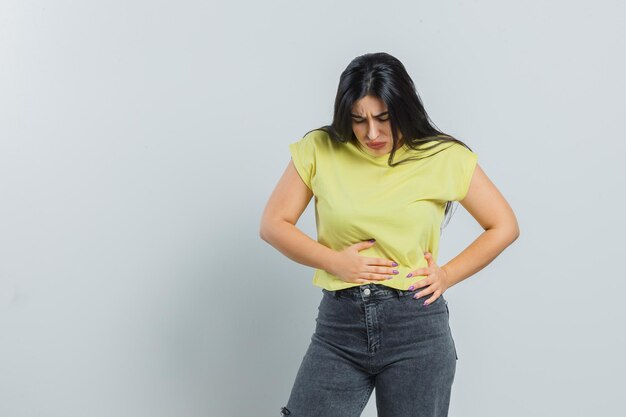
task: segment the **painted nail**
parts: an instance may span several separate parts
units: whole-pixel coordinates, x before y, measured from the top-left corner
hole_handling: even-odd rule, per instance
[[[412,275],[412,273],[410,273],[405,277],[411,277]]]
[[[396,270],[391,271],[395,274],[398,274],[400,272]]]
[[[394,266],[398,266],[399,265],[395,262],[393,262],[392,265],[392,266],[396,267]]]
[[[424,306],[428,306],[429,304],[426,302],[423,303]]]
[[[411,286],[407,289],[410,291],[414,289],[416,287],[412,286]]]

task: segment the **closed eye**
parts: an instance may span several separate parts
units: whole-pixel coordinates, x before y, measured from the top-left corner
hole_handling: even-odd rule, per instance
[[[356,124],[362,123],[366,120],[364,119],[359,119],[353,118],[353,122],[358,123]],[[379,121],[384,122],[389,120],[389,117],[386,117],[382,118],[377,118]]]
[[[382,122],[388,121],[389,119],[389,115],[388,111],[386,111],[372,116],[376,118]],[[362,123],[366,119],[356,114],[351,114],[352,118],[355,123]]]

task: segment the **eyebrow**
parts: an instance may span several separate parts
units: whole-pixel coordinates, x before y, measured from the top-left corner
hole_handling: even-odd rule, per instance
[[[381,117],[379,116],[387,115],[388,113],[388,111],[386,111],[379,114],[373,116],[375,117]],[[360,118],[364,118],[364,117],[359,115],[353,114],[350,115],[353,117]]]

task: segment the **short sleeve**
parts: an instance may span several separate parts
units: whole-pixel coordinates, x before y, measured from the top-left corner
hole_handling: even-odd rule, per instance
[[[293,143],[289,144],[290,153],[295,167],[300,177],[309,189],[313,190],[312,181],[315,175],[316,169],[316,155],[314,143],[312,135],[308,135],[303,138]]]
[[[456,177],[455,185],[456,183],[456,189],[454,193],[454,201],[460,201],[464,199],[468,192],[470,183],[478,162],[478,154],[469,150],[464,146],[458,143],[453,146],[454,151],[453,158],[454,159],[453,166],[454,167],[453,172]]]
[[[477,164],[478,155],[459,143],[455,143],[443,152],[446,154],[445,161],[445,167],[447,180],[446,182],[449,188],[448,195],[451,201],[460,201],[464,199],[468,193],[471,180]]]

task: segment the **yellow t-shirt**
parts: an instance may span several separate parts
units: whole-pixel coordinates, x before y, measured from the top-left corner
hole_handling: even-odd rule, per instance
[[[308,133],[301,139],[288,145],[292,159],[301,178],[314,194],[317,242],[337,251],[361,241],[377,239],[372,247],[359,251],[360,256],[386,258],[398,263],[398,273],[391,279],[375,282],[405,291],[413,283],[426,276],[405,277],[410,271],[428,266],[423,252],[432,252],[433,261],[437,261],[440,230],[446,201],[461,201],[467,193],[478,155],[458,143],[449,142],[427,151],[416,151],[405,145],[398,149],[394,156],[394,162],[413,156],[433,155],[424,159],[411,161],[391,167],[387,164],[389,155],[372,156],[356,142],[335,143],[326,132],[317,130]],[[331,291],[362,285],[346,282],[324,270],[316,269],[313,278],[314,285]]]

